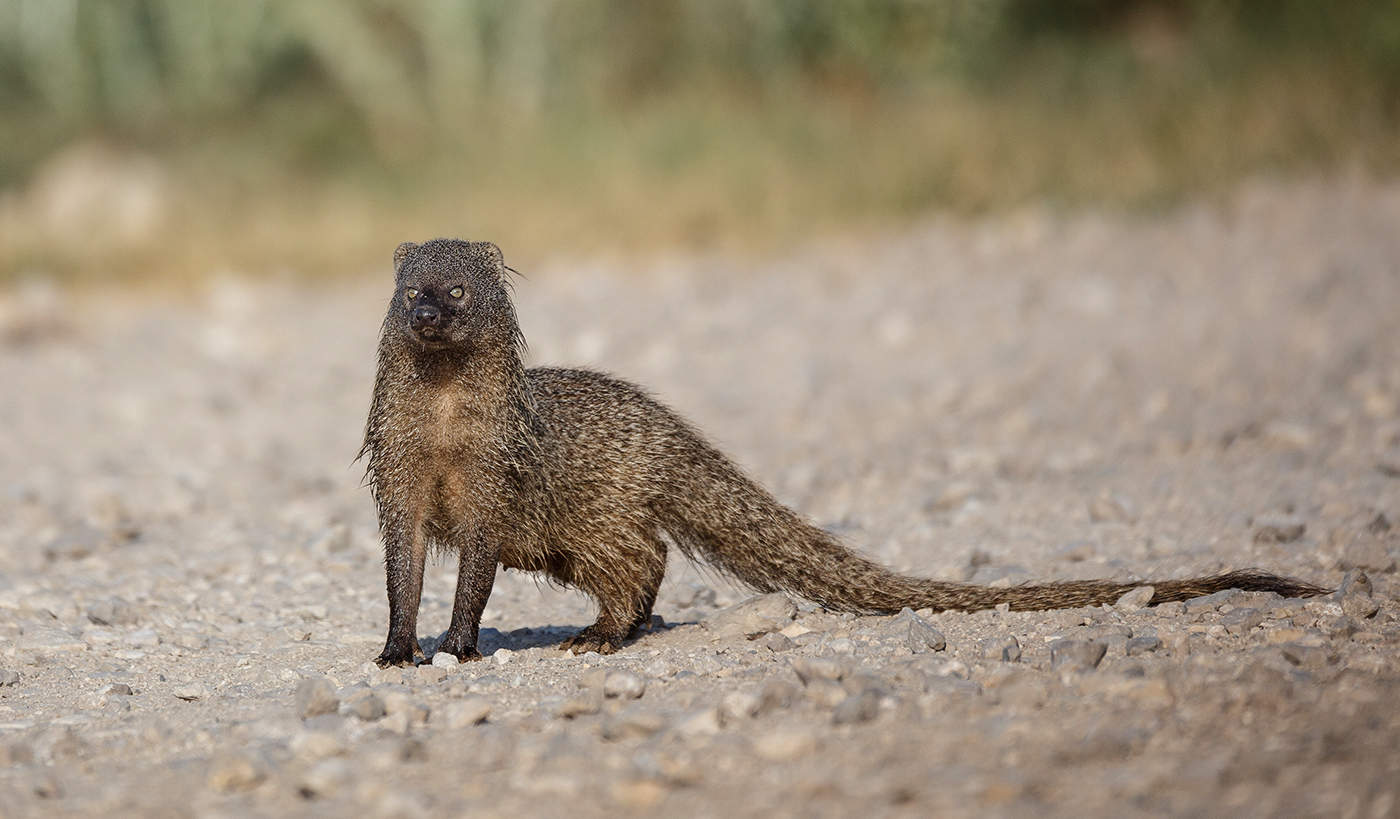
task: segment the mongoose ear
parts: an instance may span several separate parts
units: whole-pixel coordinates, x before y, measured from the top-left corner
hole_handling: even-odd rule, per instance
[[[405,260],[410,253],[418,248],[418,244],[411,242],[403,242],[396,247],[393,256],[393,262],[395,273],[399,272]]]
[[[499,247],[493,243],[488,241],[483,241],[474,243],[483,256],[488,259],[493,268],[495,273],[502,278],[505,278],[507,268],[504,262],[503,253]]]

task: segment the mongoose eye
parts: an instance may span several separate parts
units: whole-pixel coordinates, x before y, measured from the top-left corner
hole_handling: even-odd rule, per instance
[[[405,292],[406,297],[410,300],[416,299],[419,295],[419,291],[415,288],[408,288]]]
[[[461,299],[464,295],[464,289],[459,286],[451,289],[449,292],[452,297],[456,299]]]

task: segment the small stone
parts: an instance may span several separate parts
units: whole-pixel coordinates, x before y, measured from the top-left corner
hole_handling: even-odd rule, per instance
[[[363,721],[370,722],[382,719],[387,713],[387,709],[383,700],[373,692],[365,690],[356,693],[347,701],[347,710],[349,714]]]
[[[779,592],[755,597],[717,612],[701,622],[703,627],[721,637],[743,637],[751,639],[782,628],[792,621],[797,611],[795,604],[785,595]]]
[[[78,652],[87,650],[88,646],[86,642],[74,636],[64,629],[51,626],[25,626],[20,642],[24,648],[46,652]]]
[[[16,671],[4,669],[0,669],[0,687],[13,686],[17,684],[21,678],[20,674]]]
[[[755,716],[759,716],[779,710],[789,708],[798,695],[798,689],[790,682],[780,679],[776,679],[767,681],[761,688],[759,694],[760,706]]]
[[[211,763],[207,779],[209,786],[218,792],[227,793],[250,790],[266,779],[266,767],[257,759],[247,753],[232,753],[216,757]]]
[[[122,683],[110,683],[98,691],[98,696],[129,696],[133,695],[133,690],[128,684]]]
[[[760,695],[747,691],[731,691],[724,696],[721,701],[719,711],[722,720],[726,725],[743,722],[758,715],[763,704]]]
[[[1326,646],[1314,646],[1297,643],[1285,643],[1279,647],[1285,660],[1306,670],[1314,671],[1323,669],[1338,662],[1338,656]]]
[[[322,714],[335,713],[339,707],[339,701],[334,686],[325,678],[307,678],[300,681],[295,694],[295,703],[298,714],[304,719]]]
[[[1107,647],[1105,643],[1097,641],[1077,640],[1070,639],[1055,642],[1050,646],[1052,667],[1060,670],[1077,671],[1092,671],[1099,665],[1106,653]]]
[[[1144,635],[1129,639],[1125,647],[1126,656],[1135,656],[1156,651],[1162,646],[1162,642],[1156,635]]]
[[[87,608],[86,615],[89,621],[95,624],[105,626],[115,626],[134,625],[140,621],[140,610],[120,597],[109,597],[94,603]]]
[[[1390,573],[1396,570],[1396,559],[1388,548],[1384,538],[1368,532],[1363,532],[1352,537],[1342,548],[1338,558],[1338,566],[1343,569],[1358,569],[1380,573]]]
[[[940,651],[946,648],[946,638],[936,628],[906,606],[895,616],[889,625],[889,631],[902,641],[916,654],[932,651]]]
[[[457,668],[460,663],[457,657],[445,651],[438,651],[434,653],[431,662],[431,666],[450,670]]]
[[[1098,550],[1096,545],[1089,541],[1080,540],[1071,542],[1058,549],[1055,554],[1055,560],[1076,563],[1091,559],[1096,555]]]
[[[207,698],[208,692],[205,687],[197,683],[188,683],[175,687],[172,691],[172,695],[177,698],[186,701],[192,701]]]
[[[1362,595],[1370,598],[1373,593],[1373,585],[1367,574],[1359,569],[1352,569],[1347,572],[1333,596],[1339,600],[1351,595]]]
[[[809,700],[817,706],[825,708],[833,708],[844,700],[849,693],[840,684],[826,680],[814,680],[805,687],[804,692]]]
[[[790,666],[804,685],[809,685],[816,680],[838,681],[845,675],[841,664],[831,658],[809,657],[804,656],[795,658],[790,662]]]
[[[298,758],[308,761],[314,761],[342,754],[346,751],[344,743],[331,731],[311,730],[300,732],[293,737],[289,744],[290,749]]]
[[[786,635],[781,632],[770,632],[758,640],[760,646],[767,649],[772,652],[777,653],[790,650],[795,647],[795,643]]]
[[[417,675],[420,680],[426,683],[431,684],[439,683],[449,675],[449,669],[443,667],[430,664],[424,664],[417,667]]]
[[[985,639],[981,642],[981,656],[986,659],[1004,662],[1018,662],[1022,655],[1021,646],[1014,635],[1004,635]]]
[[[663,800],[669,791],[666,785],[652,779],[635,779],[614,783],[610,790],[613,799],[621,805],[633,811],[646,812],[653,808]]]
[[[853,656],[856,648],[854,641],[848,637],[838,637],[827,642],[826,646],[833,654],[841,656]]]
[[[29,745],[18,742],[0,743],[0,768],[23,765],[28,765],[34,763],[34,754]]]
[[[603,693],[606,698],[615,699],[637,699],[643,696],[646,686],[645,680],[641,677],[630,672],[622,671],[612,671],[607,674],[603,683]]]
[[[645,739],[661,731],[665,726],[665,722],[661,715],[653,712],[634,708],[623,711],[604,723],[601,734],[605,740],[616,741],[631,739]]]
[[[1300,539],[1306,531],[1306,523],[1299,518],[1286,516],[1266,516],[1256,520],[1253,540],[1258,543],[1289,543]]]
[[[449,729],[460,729],[483,723],[488,717],[491,710],[490,702],[483,697],[469,697],[462,700],[449,703],[441,711],[444,721]]]
[[[309,798],[318,798],[331,796],[342,790],[344,786],[352,780],[353,772],[349,764],[343,759],[335,757],[322,760],[315,764],[304,773],[299,782],[298,789],[303,796]]]
[[[719,710],[710,706],[695,711],[681,718],[676,724],[675,729],[680,735],[690,737],[716,735],[721,729]]]
[[[558,717],[565,719],[573,719],[580,716],[595,714],[601,710],[601,704],[597,696],[584,694],[569,699],[562,703],[555,712]]]
[[[1194,615],[1217,610],[1224,605],[1234,601],[1243,593],[1236,589],[1228,589],[1184,601],[1185,613],[1189,615]]]
[[[1253,608],[1237,608],[1224,615],[1219,622],[1230,634],[1243,635],[1247,634],[1262,623],[1264,618],[1263,614],[1260,610]]]
[[[762,734],[754,739],[754,751],[761,757],[770,761],[779,762],[793,761],[809,754],[816,750],[818,743],[817,737],[811,729],[795,727],[788,727]]]
[[[868,689],[849,696],[834,708],[832,720],[834,724],[856,724],[871,721],[879,714],[880,695],[873,690]]]
[[[1137,514],[1130,501],[1120,496],[1104,494],[1099,496],[1090,502],[1088,506],[1090,521],[1094,523],[1121,523],[1128,524],[1135,523],[1137,519]]]
[[[491,656],[494,661],[498,666],[502,666],[511,662],[514,658],[516,652],[507,648],[498,648]]]
[[[1376,615],[1379,610],[1379,604],[1370,597],[1357,594],[1342,598],[1342,607],[1345,614],[1351,617],[1361,619],[1368,619]]]
[[[1125,613],[1133,613],[1147,607],[1155,592],[1155,588],[1149,585],[1136,587],[1120,596],[1114,604],[1115,610]]]
[[[646,664],[642,669],[642,673],[650,677],[658,679],[664,679],[673,675],[675,670],[668,661],[661,657],[656,657]]]

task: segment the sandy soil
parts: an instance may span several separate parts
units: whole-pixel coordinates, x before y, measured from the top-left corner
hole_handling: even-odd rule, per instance
[[[1255,565],[1335,587],[1347,579],[1346,595],[1302,601],[1235,593],[1148,610],[1132,604],[1044,613],[929,613],[853,618],[749,595],[706,572],[675,564],[656,608],[667,624],[611,657],[567,655],[552,645],[592,619],[585,597],[503,573],[485,615],[484,662],[380,671],[369,662],[382,644],[387,608],[372,506],[355,464],[389,273],[361,279],[307,284],[221,278],[186,298],[17,287],[0,301],[0,815],[702,815],[1396,815],[1400,803],[1400,230],[1400,188],[1338,182],[1264,186],[1146,220],[1022,213],[986,222],[935,221],[897,235],[827,243],[767,261],[685,256],[627,267],[566,260],[527,272],[516,291],[534,362],[596,365],[644,384],[699,424],[781,497],[866,552],[906,571],[989,584],[1102,576],[1132,580]],[[419,630],[429,650],[450,616],[452,569],[431,568]]]

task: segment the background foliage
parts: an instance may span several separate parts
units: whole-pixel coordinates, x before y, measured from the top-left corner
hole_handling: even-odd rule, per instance
[[[1148,206],[1255,174],[1341,168],[1386,175],[1396,168],[1400,97],[1400,4],[1354,0],[885,0],[631,0],[455,2],[451,0],[0,0],[0,273],[39,269],[63,273],[160,272],[195,277],[218,265],[315,271],[375,265],[398,238],[439,233],[494,237],[533,256],[553,251],[793,241],[817,230],[886,223],[938,208],[973,210],[1035,202]],[[84,184],[89,197],[150,216],[104,238],[100,218],[80,215]],[[74,235],[85,217],[97,233]]]

